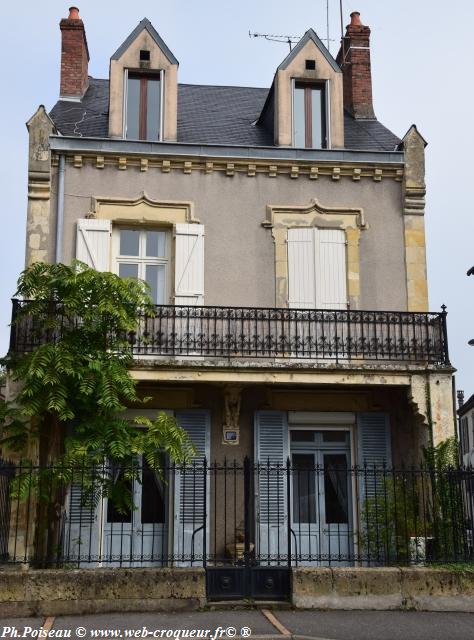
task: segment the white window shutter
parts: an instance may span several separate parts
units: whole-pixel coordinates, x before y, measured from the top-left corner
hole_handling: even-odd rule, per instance
[[[175,229],[175,305],[191,305],[198,306],[204,304],[204,226],[196,224],[176,224]]]
[[[321,309],[347,309],[347,281],[345,232],[341,230],[329,229],[315,229],[315,267],[316,289],[316,308]]]
[[[287,242],[288,258],[288,300],[289,308],[302,309],[312,309],[316,308],[315,285],[314,256],[314,228],[296,228],[288,230]]]
[[[77,224],[76,251],[76,258],[98,271],[110,271],[111,220],[102,219],[78,219]]]

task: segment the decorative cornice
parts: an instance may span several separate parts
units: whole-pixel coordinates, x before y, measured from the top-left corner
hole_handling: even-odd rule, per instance
[[[28,174],[28,198],[31,200],[47,200],[50,198],[51,190],[51,176],[50,172],[34,171],[30,171]]]
[[[277,220],[281,216],[291,216],[297,213],[298,221],[298,226],[304,226],[304,218],[313,223],[313,214],[320,214],[324,216],[352,216],[355,221],[357,227],[364,229],[367,227],[364,215],[364,211],[362,208],[340,207],[330,207],[322,205],[315,199],[311,199],[309,206],[267,205],[267,219],[262,222],[263,228],[272,228],[281,222]],[[291,227],[291,224],[286,225]]]
[[[308,162],[303,160],[277,161],[253,160],[249,162],[239,158],[209,159],[181,156],[121,156],[98,154],[82,154],[72,153],[66,156],[66,163],[79,169],[85,166],[90,166],[100,169],[111,167],[119,170],[158,171],[165,173],[177,171],[186,175],[196,172],[207,174],[222,173],[231,178],[238,173],[253,177],[259,174],[271,177],[282,177],[290,179],[313,179],[328,178],[337,183],[343,177],[355,182],[365,178],[379,183],[383,179],[392,179],[401,183],[403,176],[403,169],[396,163],[388,164],[339,162]],[[57,156],[53,155],[53,164],[57,165]]]

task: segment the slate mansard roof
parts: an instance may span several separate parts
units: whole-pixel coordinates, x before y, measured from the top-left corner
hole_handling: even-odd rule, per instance
[[[178,142],[187,143],[251,146],[274,146],[273,133],[261,124],[256,124],[268,94],[269,89],[226,86],[212,86],[180,84],[178,90]],[[89,87],[81,102],[58,101],[51,111],[50,115],[60,133],[67,136],[108,138],[108,126],[109,80],[90,78]],[[374,151],[393,151],[400,142],[399,138],[376,120],[356,120],[346,113],[344,118],[345,136],[345,145],[347,149]]]

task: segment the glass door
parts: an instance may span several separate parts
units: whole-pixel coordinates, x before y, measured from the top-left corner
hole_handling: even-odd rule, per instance
[[[322,430],[303,429],[291,431],[292,493],[292,554],[297,564],[344,565],[348,563],[352,548],[352,513],[350,467],[350,432],[345,430]]]
[[[168,553],[167,518],[166,519],[168,501],[166,489],[167,482],[157,472],[153,471],[144,459],[138,468],[138,476],[129,481],[124,470],[112,468],[114,484],[131,497],[134,508],[126,503],[115,504],[112,500],[106,500],[104,531],[104,555],[109,566],[155,566],[165,564]]]

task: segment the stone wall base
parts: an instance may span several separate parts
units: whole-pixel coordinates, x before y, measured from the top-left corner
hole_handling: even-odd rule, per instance
[[[443,569],[423,568],[305,568],[292,569],[292,603],[295,608],[302,609],[381,610],[459,611],[474,612],[474,571],[455,571]]]
[[[205,570],[200,568],[148,569],[109,569],[60,570],[0,570],[0,619],[11,617],[48,616],[121,612],[151,612],[196,610],[206,605]],[[457,571],[427,568],[317,568],[300,567],[292,569],[292,605],[298,609],[458,611],[474,613],[474,571]]]
[[[0,571],[0,618],[13,617],[70,615],[89,613],[196,610],[205,604],[205,573],[203,568],[163,569],[111,569],[46,570]]]

